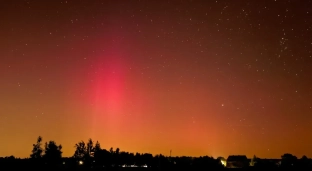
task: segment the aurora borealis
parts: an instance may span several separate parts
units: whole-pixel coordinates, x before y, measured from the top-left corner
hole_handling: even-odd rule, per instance
[[[103,148],[117,147],[126,151],[168,155],[171,149],[173,155],[210,155],[215,157],[236,154],[256,155],[263,158],[278,158],[286,152],[299,156],[303,155],[312,156],[310,130],[312,130],[312,73],[311,69],[312,57],[312,18],[311,1],[284,0],[239,1],[221,0],[215,1],[193,0],[176,0],[158,1],[136,0],[55,0],[51,1],[29,0],[15,0],[2,3],[0,13],[0,137],[0,156],[14,155],[18,157],[28,157],[39,134],[45,141],[53,140],[63,145],[64,156],[73,156],[74,144],[81,140],[91,138],[100,142]]]

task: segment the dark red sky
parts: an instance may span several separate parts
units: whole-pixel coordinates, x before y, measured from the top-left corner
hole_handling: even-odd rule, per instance
[[[0,156],[14,155],[18,157],[28,157],[37,136],[42,135],[45,141],[52,140],[62,144],[64,148],[64,156],[72,156],[75,142],[89,138],[100,141],[103,147],[108,148],[113,147],[132,152],[146,152],[169,155],[169,150],[174,155],[198,155],[226,156],[232,154],[245,154],[250,157],[254,154],[263,158],[279,157],[286,152],[299,156],[305,155],[312,157],[311,143],[312,115],[312,33],[312,4],[310,0],[300,1],[296,0],[224,1],[188,1],[106,0],[55,0],[51,1],[33,0],[15,0],[2,2],[0,9],[0,135],[1,142]]]

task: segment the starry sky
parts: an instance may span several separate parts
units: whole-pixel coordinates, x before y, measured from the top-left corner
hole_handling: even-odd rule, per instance
[[[14,155],[18,157],[29,157],[33,145],[40,134],[44,141],[54,140],[63,145],[63,156],[72,156],[74,152],[74,144],[81,140],[93,139],[98,140],[104,148],[117,147],[126,151],[169,155],[171,149],[173,155],[189,155],[193,156],[208,155],[216,157],[234,154],[256,155],[262,158],[278,158],[287,152],[300,157],[304,154],[311,158],[312,102],[312,13],[311,0],[263,0],[259,1],[247,0],[161,0],[157,1],[141,0],[57,0],[50,1],[33,0],[15,0],[2,2],[0,13],[0,145],[0,156]]]

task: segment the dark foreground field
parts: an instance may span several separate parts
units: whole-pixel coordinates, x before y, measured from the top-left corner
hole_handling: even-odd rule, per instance
[[[248,171],[259,170],[268,170],[268,169],[252,168],[218,168],[220,169],[213,168],[209,169],[209,168],[200,169],[188,168],[185,169],[181,168],[177,169],[179,168],[40,168],[42,169],[36,168],[25,168],[18,166],[19,167],[14,166],[16,167],[11,167],[3,168],[0,167],[0,170],[2,171],[6,171],[13,170],[15,168],[14,171],[15,170],[18,168],[25,170],[25,169],[30,170],[49,170],[54,171],[52,170],[59,171],[183,171],[200,171],[219,170],[244,170]],[[270,169],[271,170],[295,170],[293,169],[282,169],[277,168],[273,169]]]

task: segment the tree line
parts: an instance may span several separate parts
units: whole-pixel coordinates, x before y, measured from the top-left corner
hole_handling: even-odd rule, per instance
[[[6,163],[16,163],[18,160],[21,165],[28,165],[32,167],[75,167],[100,168],[107,167],[105,168],[126,167],[146,167],[155,168],[182,167],[188,167],[192,168],[201,167],[210,167],[223,168],[222,164],[212,157],[204,156],[196,158],[190,157],[171,157],[165,156],[161,154],[155,155],[148,153],[131,153],[126,151],[122,151],[118,148],[111,148],[107,150],[101,147],[100,143],[91,139],[87,141],[81,141],[75,144],[75,149],[74,153],[72,157],[66,158],[62,157],[62,145],[58,144],[54,141],[50,141],[43,143],[43,140],[41,136],[39,136],[36,143],[34,144],[29,158],[25,159],[16,159],[14,156],[6,157]]]
[[[101,147],[100,143],[97,140],[96,142],[91,139],[87,141],[81,141],[75,144],[75,151],[72,157],[66,160],[62,159],[62,146],[57,144],[55,141],[50,141],[45,143],[44,148],[42,146],[42,137],[39,136],[36,143],[32,145],[34,146],[30,155],[30,159],[40,165],[41,164],[52,166],[60,165],[65,164],[73,165],[80,165],[84,167],[169,167],[178,164],[179,166],[188,167],[189,162],[187,162],[188,157],[180,157],[180,160],[172,160],[176,158],[171,158],[167,156],[160,154],[154,156],[149,153],[133,153],[122,151],[118,148],[115,149],[111,148],[107,150]],[[204,156],[199,158],[193,159],[192,163],[193,167],[206,166],[209,164],[209,166],[218,167],[223,167],[217,160],[212,157]]]
[[[5,164],[8,164],[12,166],[21,166],[19,165],[35,167],[64,167],[62,168],[71,167],[101,168],[130,167],[140,167],[163,168],[188,168],[192,169],[213,168],[223,168],[226,166],[221,162],[227,160],[222,157],[215,159],[209,156],[193,157],[181,156],[183,157],[177,157],[165,156],[161,154],[155,155],[147,153],[133,153],[122,151],[118,148],[115,149],[111,148],[107,150],[101,147],[100,143],[91,139],[87,141],[81,141],[75,144],[75,151],[72,157],[66,158],[62,158],[62,145],[58,144],[54,141],[48,141],[43,144],[43,140],[41,136],[39,136],[36,143],[34,144],[29,158],[21,160],[22,159],[17,159],[13,156],[3,158],[5,159]],[[282,155],[279,165],[273,161],[261,159],[255,156],[249,161],[251,166],[261,168],[294,167],[311,167],[311,160],[304,156],[300,159],[293,155],[288,153]],[[1,161],[4,161],[4,160],[0,160],[0,166],[1,168]]]

